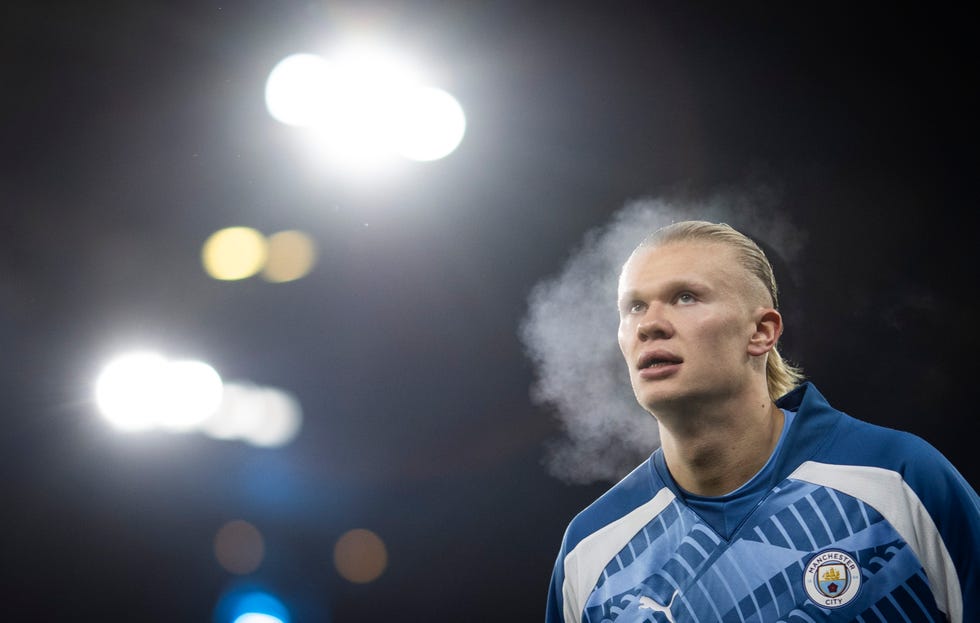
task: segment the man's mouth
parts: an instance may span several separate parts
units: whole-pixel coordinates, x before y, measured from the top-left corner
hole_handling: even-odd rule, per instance
[[[638,365],[638,369],[644,369],[664,367],[677,364],[682,363],[682,359],[669,352],[653,352],[644,354],[640,359]]]

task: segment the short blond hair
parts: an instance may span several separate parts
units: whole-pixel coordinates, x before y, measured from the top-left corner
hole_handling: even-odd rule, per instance
[[[691,220],[676,222],[653,232],[638,245],[637,250],[645,248],[661,246],[672,242],[689,241],[715,242],[727,245],[734,250],[738,261],[748,274],[758,279],[768,292],[773,307],[778,309],[778,288],[771,264],[764,252],[753,240],[725,223],[714,223],[706,221]],[[804,377],[802,369],[784,360],[775,346],[768,353],[766,368],[767,389],[771,399],[775,400],[789,392],[803,381]]]

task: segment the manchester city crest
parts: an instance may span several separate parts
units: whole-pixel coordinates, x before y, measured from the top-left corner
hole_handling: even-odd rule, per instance
[[[810,599],[818,606],[829,608],[839,608],[852,601],[860,590],[861,576],[860,567],[852,556],[840,550],[826,550],[817,554],[807,563],[804,574],[804,587]]]

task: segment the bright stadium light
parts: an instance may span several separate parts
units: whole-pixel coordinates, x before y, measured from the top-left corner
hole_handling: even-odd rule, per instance
[[[268,111],[277,120],[287,125],[300,126],[311,126],[319,122],[329,105],[332,68],[326,60],[314,54],[294,54],[280,61],[270,73],[265,86],[265,100]]]
[[[271,116],[287,125],[304,127],[322,155],[335,164],[377,167],[401,156],[416,161],[438,160],[452,153],[460,143],[465,132],[466,118],[458,101],[446,91],[426,85],[418,71],[402,58],[378,47],[363,42],[336,50],[328,58],[312,54],[295,54],[284,59],[271,71],[266,83],[265,98]]]
[[[161,395],[160,378],[164,375],[167,361],[162,355],[150,352],[139,352],[121,356],[106,365],[97,378],[95,392],[97,405],[103,416],[117,428],[128,431],[145,430],[156,426],[159,413],[157,409]]]
[[[160,430],[177,433],[197,432],[219,440],[238,440],[257,447],[276,448],[284,446],[296,438],[302,426],[302,408],[297,398],[287,390],[239,382],[224,382],[216,370],[205,362],[190,360],[172,360],[158,353],[146,351],[121,355],[110,361],[97,376],[95,384],[95,403],[102,416],[118,429],[125,431]]]
[[[221,402],[223,387],[222,379],[211,366],[199,361],[172,361],[155,352],[138,352],[120,356],[106,365],[97,378],[95,391],[97,407],[107,420],[121,430],[132,431],[160,428],[176,431],[188,431],[201,424],[217,410]]]
[[[399,126],[396,139],[400,153],[410,159],[420,161],[438,160],[445,157],[454,151],[461,142],[465,132],[466,120],[462,107],[454,97],[445,91],[434,88],[419,88],[404,94],[402,122]]]
[[[217,410],[222,401],[223,383],[217,372],[208,364],[198,361],[170,361],[163,370],[160,380],[163,390],[161,398],[159,423],[161,427],[178,431],[191,430],[203,422]]]

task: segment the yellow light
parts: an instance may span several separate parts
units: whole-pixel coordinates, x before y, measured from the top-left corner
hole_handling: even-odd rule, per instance
[[[268,238],[268,253],[266,263],[262,273],[263,278],[271,282],[287,282],[302,278],[312,269],[316,258],[316,248],[313,239],[302,231],[291,230],[275,233]]]
[[[260,532],[254,525],[243,520],[233,520],[223,525],[218,531],[214,540],[214,552],[217,560],[222,567],[232,573],[241,575],[251,573],[259,567],[264,556],[264,542]]]
[[[231,227],[217,231],[208,238],[202,249],[202,260],[205,270],[211,277],[221,280],[236,280],[248,278],[261,270],[266,261],[267,253],[267,242],[260,232],[248,227]]]
[[[341,536],[334,548],[334,563],[341,576],[354,583],[366,583],[376,580],[384,571],[387,566],[388,558],[386,548],[379,536],[370,530],[362,529],[353,529]]]

